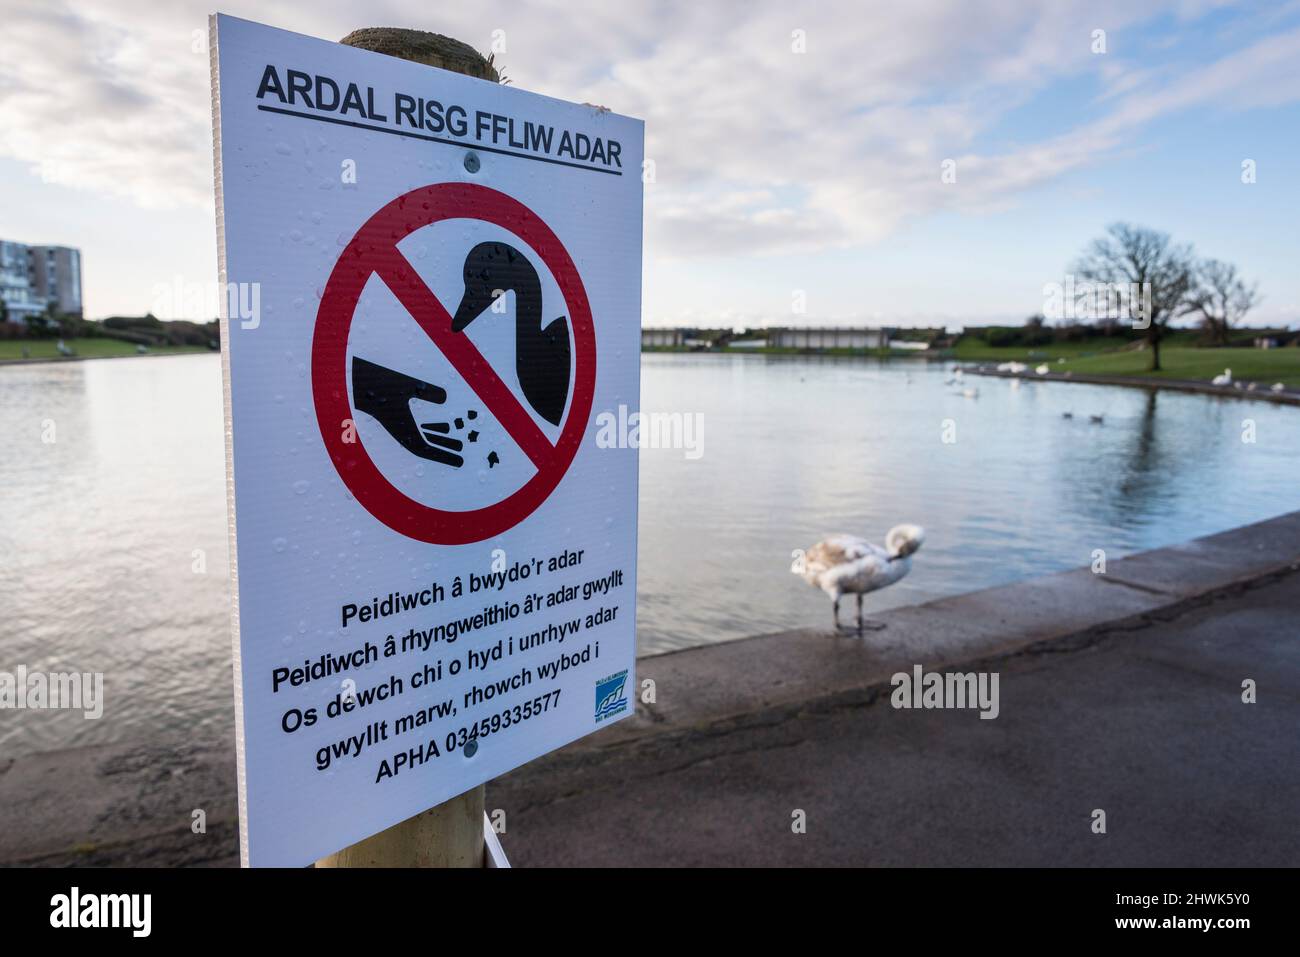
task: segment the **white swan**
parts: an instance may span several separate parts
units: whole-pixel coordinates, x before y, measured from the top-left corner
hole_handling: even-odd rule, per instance
[[[1227,386],[1232,384],[1233,381],[1230,367],[1225,369],[1223,373],[1214,377],[1211,381],[1211,384],[1217,386]]]
[[[1274,393],[1281,393],[1285,391],[1285,385],[1280,382],[1276,382],[1271,387],[1271,391]]]
[[[878,622],[864,622],[862,615],[862,596],[897,582],[907,575],[911,567],[911,555],[920,548],[924,540],[924,530],[917,525],[903,524],[891,529],[887,535],[885,549],[847,534],[834,535],[808,549],[801,562],[791,569],[811,585],[824,591],[833,600],[834,627],[839,628],[839,604],[843,593],[857,594],[857,629],[860,634],[865,626],[877,630],[886,626]]]
[[[1035,370],[1036,374],[1041,376],[1050,373],[1050,367],[1045,363],[1044,363],[1037,366]]]

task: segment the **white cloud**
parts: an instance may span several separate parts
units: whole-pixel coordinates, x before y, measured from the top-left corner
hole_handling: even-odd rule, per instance
[[[331,39],[368,23],[416,23],[435,27],[487,50],[493,29],[505,29],[507,51],[499,59],[518,87],[603,104],[647,119],[648,155],[656,161],[658,181],[647,189],[647,222],[656,256],[729,255],[845,246],[884,238],[910,218],[945,209],[986,210],[1014,202],[1017,195],[1129,144],[1133,132],[1160,115],[1212,103],[1246,107],[1295,100],[1300,32],[1281,33],[1209,63],[1154,69],[1130,53],[1091,54],[1091,30],[1107,28],[1113,50],[1133,49],[1143,35],[1136,27],[1164,9],[1179,23],[1202,15],[1217,4],[1194,1],[1139,5],[1117,0],[1051,4],[941,0],[926,3],[706,4],[684,0],[638,7],[572,0],[525,3],[487,10],[478,6],[426,8],[381,0],[359,14],[354,4],[271,1],[232,5],[229,12]],[[145,207],[211,204],[210,130],[207,53],[192,49],[193,32],[205,30],[209,3],[128,0],[97,6],[0,0],[0,151],[81,189],[127,197]],[[1098,117],[1056,117],[1060,128],[1011,146],[998,125],[1054,82],[1089,71],[1096,74]],[[941,183],[940,163],[949,157],[957,163],[957,184]],[[791,32],[805,30],[807,53],[792,53]]]
[[[45,6],[21,5],[0,17],[0,153],[30,163],[36,173],[92,191],[128,196],[145,207],[211,202],[211,160],[203,161],[210,148],[210,125],[196,93],[194,61],[202,60],[205,76],[207,59],[188,53],[188,35],[170,37],[168,45],[182,50],[159,49],[157,32],[141,31],[128,21],[96,20],[59,3]]]

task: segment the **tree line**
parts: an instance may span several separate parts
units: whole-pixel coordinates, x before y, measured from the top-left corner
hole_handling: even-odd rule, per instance
[[[1116,291],[1130,317],[1143,319],[1152,372],[1160,369],[1160,344],[1170,321],[1189,315],[1197,316],[1210,339],[1217,345],[1229,345],[1230,333],[1259,302],[1258,285],[1244,281],[1235,265],[1214,258],[1198,258],[1190,244],[1174,244],[1167,233],[1122,222],[1110,225],[1104,236],[1093,241],[1076,263],[1073,271],[1084,281],[1106,284]]]

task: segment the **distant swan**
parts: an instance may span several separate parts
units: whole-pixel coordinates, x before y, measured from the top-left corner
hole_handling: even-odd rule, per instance
[[[834,535],[808,549],[801,564],[791,569],[811,585],[821,589],[832,598],[834,625],[839,630],[839,603],[843,594],[852,593],[857,595],[857,629],[860,634],[865,626],[877,630],[886,626],[881,622],[864,622],[862,615],[862,595],[895,583],[907,575],[911,567],[911,555],[920,548],[924,540],[924,530],[917,525],[903,524],[891,529],[887,535],[885,549],[847,534]]]
[[[1211,381],[1211,384],[1217,386],[1227,386],[1233,383],[1231,368],[1225,368],[1223,373],[1214,377]]]

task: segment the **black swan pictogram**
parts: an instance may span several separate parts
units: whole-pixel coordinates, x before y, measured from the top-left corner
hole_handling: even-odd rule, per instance
[[[498,297],[511,290],[515,293],[516,373],[524,396],[533,409],[548,422],[559,425],[567,402],[570,379],[570,345],[568,317],[561,316],[542,327],[542,291],[537,272],[525,256],[512,246],[499,242],[483,242],[471,249],[465,260],[463,271],[465,293],[453,316],[452,329],[458,333],[486,311]]]

